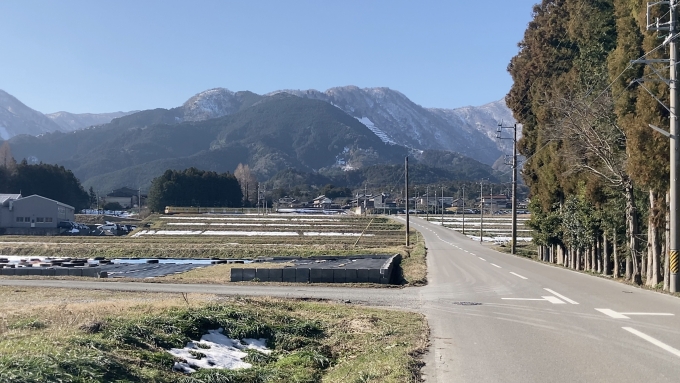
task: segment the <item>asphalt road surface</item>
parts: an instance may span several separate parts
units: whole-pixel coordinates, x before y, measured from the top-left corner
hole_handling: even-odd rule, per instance
[[[229,285],[225,286],[105,282],[85,282],[38,280],[0,280],[1,285],[42,286],[142,291],[184,292],[314,298],[322,298],[381,306],[397,307],[421,312],[426,315],[431,329],[431,348],[425,359],[424,375],[427,382],[447,383],[454,382],[680,382],[680,299],[639,289],[601,278],[586,275],[497,252],[448,229],[414,218],[410,226],[424,235],[428,249],[428,285],[420,288],[392,289],[365,289],[334,287]]]

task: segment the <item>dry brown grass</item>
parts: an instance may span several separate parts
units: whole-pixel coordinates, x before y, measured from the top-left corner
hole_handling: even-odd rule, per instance
[[[266,298],[249,299],[237,298],[227,298],[204,294],[174,294],[119,292],[60,289],[0,287],[0,354],[7,358],[40,355],[52,355],[67,347],[74,347],[69,339],[85,336],[84,327],[104,321],[108,318],[132,318],[159,315],[169,309],[182,307],[199,308],[209,303],[219,303],[239,310],[261,312],[263,322],[273,320],[284,315],[322,323],[325,335],[321,341],[334,357],[335,362],[323,375],[322,382],[363,382],[378,381],[392,383],[419,382],[419,354],[424,351],[427,344],[428,328],[422,315],[409,312],[378,309],[326,302],[312,302]]]

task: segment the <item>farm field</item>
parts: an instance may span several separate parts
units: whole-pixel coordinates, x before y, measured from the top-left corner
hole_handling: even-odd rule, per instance
[[[193,216],[155,216],[150,221],[151,227],[139,229],[126,237],[36,237],[0,236],[0,254],[11,255],[70,257],[91,257],[103,256],[109,258],[139,257],[150,258],[249,258],[275,255],[306,256],[326,254],[331,251],[337,255],[361,254],[369,250],[373,252],[402,245],[404,237],[403,225],[382,217],[374,218],[335,216],[240,216],[197,215]]]
[[[466,214],[464,219],[462,215],[445,215],[445,217],[430,215],[429,222],[463,233],[472,239],[479,240],[482,223],[481,216],[478,214],[470,215]],[[505,243],[511,240],[512,219],[510,214],[504,215],[495,215],[491,216],[485,215],[483,219],[483,240],[488,242]],[[533,235],[533,230],[524,224],[529,220],[530,215],[518,215],[517,220],[517,242],[531,242]],[[422,215],[419,217],[425,219]]]
[[[143,293],[57,289],[0,287],[0,382],[154,382],[177,382],[254,381],[346,382],[375,381],[400,383],[418,381],[418,356],[427,346],[427,325],[422,315],[410,312],[375,309],[344,304],[261,298],[254,299],[228,298],[207,294],[187,294]],[[201,341],[190,354],[196,358],[195,364],[201,365],[200,359],[222,361],[212,354],[222,349],[204,339],[207,333],[222,329],[219,336],[249,342],[254,338],[263,348],[241,351],[238,370],[199,368],[189,376],[172,370],[183,360],[172,355],[191,341]]]
[[[327,255],[402,254],[402,272],[406,283],[421,284],[425,282],[425,252],[424,245],[416,232],[412,232],[412,248],[404,247],[404,225],[382,216],[368,217],[336,215],[204,215],[185,215],[153,216],[148,219],[149,227],[141,227],[127,236],[76,237],[70,236],[54,237],[0,236],[0,254],[7,255],[66,258],[87,258],[104,257],[108,259],[125,258],[185,258],[252,259],[260,257],[287,256],[305,257]],[[192,274],[205,275],[205,280],[214,280],[213,272],[206,269]]]

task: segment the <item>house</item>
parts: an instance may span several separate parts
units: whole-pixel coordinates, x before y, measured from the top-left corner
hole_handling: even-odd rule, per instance
[[[329,209],[330,209],[332,204],[332,200],[324,195],[315,198],[312,202],[312,207],[316,208]]]
[[[118,203],[125,209],[127,209],[135,207],[139,207],[139,199],[141,193],[141,196],[142,204],[144,204],[147,197],[147,195],[143,194],[137,189],[132,189],[128,187],[124,187],[119,189],[116,189],[109,193],[104,197],[104,204],[111,203]]]
[[[9,234],[20,234],[27,235],[34,234],[41,235],[56,234],[59,232],[58,223],[62,221],[75,221],[75,210],[72,206],[44,197],[38,195],[34,195],[23,197],[19,194],[0,194],[0,231]]]
[[[507,208],[507,204],[511,204],[512,199],[507,196],[503,194],[498,195],[486,195],[482,196],[483,206],[484,209],[498,210]],[[477,205],[481,206],[479,197],[477,199]]]
[[[387,194],[383,193],[383,194],[378,195],[373,198],[373,207],[377,209],[391,209],[396,208],[396,204],[391,198],[389,194]]]
[[[300,205],[299,201],[296,199],[291,197],[285,196],[286,197],[279,198],[277,202],[277,207],[287,208],[291,208],[298,207],[298,205]]]

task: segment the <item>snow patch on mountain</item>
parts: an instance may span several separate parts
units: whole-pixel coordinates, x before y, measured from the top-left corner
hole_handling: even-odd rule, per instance
[[[0,127],[0,138],[4,140],[8,140],[11,136],[10,134],[5,127],[1,126]]]
[[[363,118],[354,117],[358,120],[363,124],[377,136],[381,139],[384,143],[392,145],[396,145],[396,142],[393,140],[385,133],[377,127],[375,125],[368,117],[361,117]]]
[[[233,113],[238,111],[239,106],[235,97],[235,93],[225,88],[215,88],[197,94],[185,102],[182,107],[185,121],[200,121],[219,117]]]

